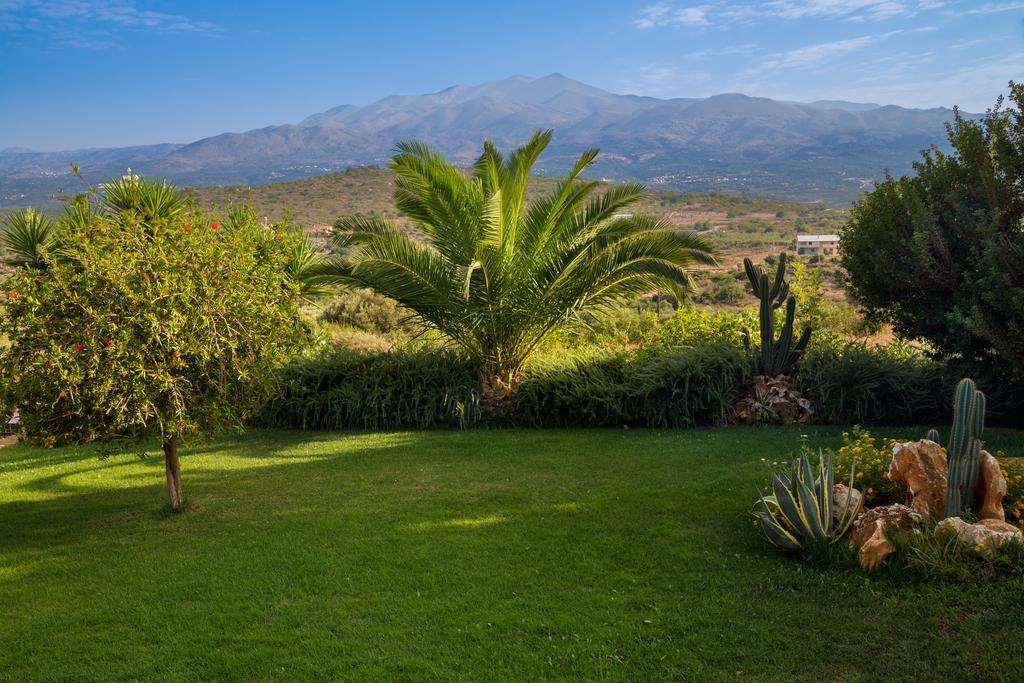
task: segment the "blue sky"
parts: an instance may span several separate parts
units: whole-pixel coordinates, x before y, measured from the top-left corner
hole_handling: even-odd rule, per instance
[[[499,3],[451,1],[221,2],[167,2],[140,0],[0,0],[0,148],[15,146],[44,150],[187,141],[214,134],[289,122],[343,103],[365,104],[386,95],[422,93],[519,74],[541,76],[555,71],[610,91],[668,97],[737,92],[788,100],[843,99],[923,107],[959,105],[969,111],[984,111],[1012,78],[1024,79],[1024,0],[803,0],[695,2],[600,0],[581,2],[517,0]]]

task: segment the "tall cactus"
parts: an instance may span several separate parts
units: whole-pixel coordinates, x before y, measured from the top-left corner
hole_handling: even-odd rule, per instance
[[[954,418],[947,451],[948,473],[948,483],[944,513],[945,517],[958,516],[972,504],[973,493],[979,476],[979,460],[986,405],[986,396],[975,387],[975,383],[970,378],[964,378],[958,383],[954,398]]]
[[[752,347],[749,329],[744,328],[744,341],[749,355],[757,359],[759,374],[775,377],[780,374],[788,375],[805,350],[811,335],[811,329],[806,327],[798,340],[793,343],[793,331],[796,303],[795,297],[789,295],[789,283],[785,281],[786,257],[784,253],[779,255],[779,263],[774,280],[769,281],[768,275],[748,258],[744,259],[744,268],[754,294],[760,299],[760,345],[756,350]],[[774,313],[785,301],[786,307],[785,321],[777,341],[774,337],[775,327]]]

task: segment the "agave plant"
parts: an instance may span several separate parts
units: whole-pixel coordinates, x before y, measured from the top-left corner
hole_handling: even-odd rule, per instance
[[[758,522],[766,537],[773,545],[787,551],[798,551],[807,543],[835,542],[845,535],[861,510],[862,498],[848,494],[836,520],[834,516],[834,464],[831,456],[826,457],[819,452],[817,467],[812,467],[809,454],[804,454],[793,459],[788,473],[782,470],[774,471],[772,477],[773,495],[762,495],[756,503],[751,513]],[[848,487],[852,493],[855,474],[855,463],[851,463],[850,479]]]
[[[338,221],[336,247],[348,256],[333,265],[333,275],[343,283],[374,290],[397,301],[464,350],[478,366],[485,405],[498,404],[511,393],[530,354],[570,315],[626,297],[667,290],[681,296],[691,285],[691,266],[715,263],[710,246],[698,236],[676,229],[657,218],[625,212],[646,194],[642,185],[623,184],[604,190],[597,183],[580,177],[597,158],[597,150],[586,151],[552,192],[527,202],[526,191],[533,165],[551,140],[551,131],[538,131],[527,144],[505,157],[488,141],[469,175],[432,150],[416,142],[401,143],[390,167],[396,174],[395,205],[411,219],[421,240],[413,240],[407,231],[381,217],[355,217]]]

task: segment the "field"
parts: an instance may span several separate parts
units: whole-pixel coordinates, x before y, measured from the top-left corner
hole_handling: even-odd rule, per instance
[[[0,603],[5,606],[0,636],[0,677],[8,680],[125,679],[221,680],[370,679],[501,679],[846,680],[984,680],[1015,680],[1024,666],[1024,586],[1019,579],[996,584],[917,583],[894,576],[796,562],[770,551],[745,516],[766,468],[761,458],[776,459],[796,448],[801,432],[823,446],[837,444],[841,428],[680,430],[676,431],[493,431],[362,434],[254,432],[194,446],[182,459],[188,510],[179,516],[165,513],[161,458],[120,454],[101,459],[89,449],[36,450],[20,445],[0,450]],[[989,430],[991,448],[1024,451],[1024,433]]]

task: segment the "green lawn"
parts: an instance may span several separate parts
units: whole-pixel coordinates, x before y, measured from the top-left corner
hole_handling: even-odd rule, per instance
[[[850,569],[821,569],[772,553],[745,517],[765,464],[795,448],[801,431],[823,445],[836,444],[841,429],[734,429],[684,431],[492,431],[366,434],[258,432],[198,447],[183,457],[186,514],[166,513],[161,459],[121,455],[102,460],[85,450],[0,449],[0,678],[11,679],[470,679],[602,678],[695,680],[797,678],[807,680],[1019,680],[1024,667],[1024,586],[1019,579],[998,584],[922,584]],[[989,430],[990,446],[1021,452],[1024,434]]]

